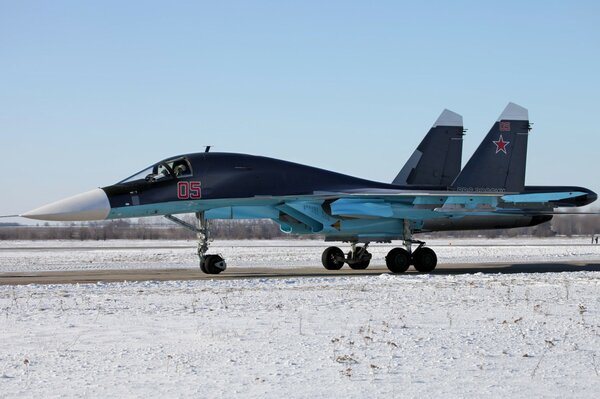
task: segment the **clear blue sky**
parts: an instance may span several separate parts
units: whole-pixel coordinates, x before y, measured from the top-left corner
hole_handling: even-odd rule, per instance
[[[87,2],[0,0],[0,152],[1,178],[0,214],[18,213],[70,195],[115,182],[156,161],[172,155],[203,150],[208,143],[217,151],[244,152],[291,160],[375,180],[391,181],[444,107],[462,114],[468,131],[464,148],[464,164],[509,100],[528,108],[534,128],[530,137],[527,184],[582,185],[600,192],[599,108],[600,104],[600,2],[594,1],[423,1],[356,2],[348,1],[189,1],[113,1]]]

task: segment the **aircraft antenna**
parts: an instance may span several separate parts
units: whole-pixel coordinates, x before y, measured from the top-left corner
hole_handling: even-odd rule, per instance
[[[205,147],[205,151],[203,152],[208,153],[210,151],[211,147],[210,145],[209,145]]]

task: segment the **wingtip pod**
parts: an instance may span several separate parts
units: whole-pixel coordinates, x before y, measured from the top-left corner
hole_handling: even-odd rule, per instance
[[[509,102],[497,120],[500,121],[512,120],[519,121],[525,121],[529,120],[528,111],[527,109],[515,103]]]
[[[454,112],[447,109],[444,109],[432,127],[443,126],[458,126],[463,127],[463,117],[459,114]]]

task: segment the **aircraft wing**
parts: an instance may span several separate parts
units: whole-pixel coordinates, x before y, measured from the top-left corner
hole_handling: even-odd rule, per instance
[[[574,200],[588,194],[582,191],[555,192],[528,194],[521,194],[500,192],[494,193],[462,192],[458,191],[373,189],[355,189],[341,191],[317,192],[307,195],[276,197],[256,197],[260,202],[261,211],[253,210],[252,200],[248,201],[244,208],[228,207],[227,214],[246,218],[255,212],[257,217],[268,217],[279,223],[283,231],[299,233],[317,233],[336,236],[343,235],[345,230],[353,231],[355,225],[368,236],[369,226],[373,225],[373,230],[382,231],[389,230],[391,236],[396,234],[397,224],[407,221],[421,227],[427,221],[443,219],[458,219],[470,216],[498,216],[529,217],[550,215],[581,214],[598,214],[591,212],[587,213],[571,212],[557,209],[560,205],[569,206],[567,201]],[[214,217],[223,218],[223,211]],[[209,217],[216,209],[208,212]]]

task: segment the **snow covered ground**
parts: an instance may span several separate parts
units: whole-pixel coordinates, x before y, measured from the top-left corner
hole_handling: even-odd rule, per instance
[[[0,241],[0,272],[27,271],[160,268],[199,268],[195,241],[112,240],[108,241]],[[426,243],[437,252],[440,264],[449,263],[538,262],[559,261],[587,261],[600,260],[600,245],[591,245],[588,237],[574,238],[526,239],[429,239]],[[212,242],[210,253],[222,253],[230,267],[275,267],[282,268],[314,266],[320,268],[321,253],[327,246],[341,244],[310,240],[275,240],[271,241],[249,240],[230,240]],[[375,244],[368,247],[373,256],[372,264],[383,265],[385,256],[390,249],[402,243],[396,242],[392,244]],[[345,251],[349,249],[349,244],[340,245]]]
[[[293,397],[516,397],[597,397],[600,387],[600,272],[579,273],[426,275],[388,275],[359,277],[231,280],[97,284],[93,285],[0,286],[0,397]]]
[[[554,273],[394,275],[154,282],[132,282],[101,284],[0,286],[0,397],[239,397],[358,397],[597,397],[600,387],[600,271]],[[12,242],[0,242],[0,271],[21,271],[143,267],[197,267],[193,242],[135,241],[83,242]],[[443,262],[501,262],[584,261],[600,264],[600,246],[592,246],[584,238],[537,240],[429,240]],[[326,244],[314,241],[217,242],[212,247],[226,255],[231,265],[241,267],[264,266],[293,267],[309,265],[319,268],[320,254]],[[382,264],[389,245],[374,245],[375,264]]]

